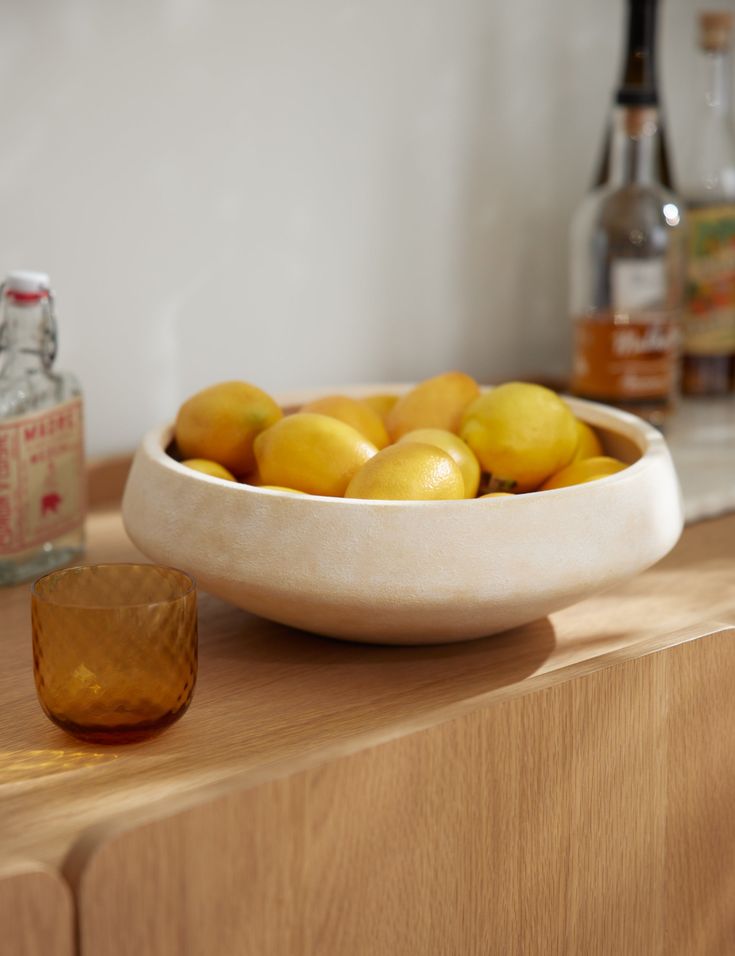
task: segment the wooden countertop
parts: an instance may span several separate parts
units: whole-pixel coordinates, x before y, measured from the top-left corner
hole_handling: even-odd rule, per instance
[[[74,741],[48,721],[37,704],[31,666],[29,584],[0,591],[0,631],[4,652],[0,683],[0,859],[28,860],[62,870],[69,853],[92,827],[165,807],[193,805],[232,777],[259,779],[324,762],[337,754],[352,753],[472,710],[493,696],[518,696],[593,669],[600,655],[624,657],[655,650],[657,639],[672,644],[717,629],[717,622],[735,624],[735,514],[688,527],[676,549],[663,561],[634,580],[538,622],[501,635],[461,644],[416,648],[357,645],[311,636],[252,616],[200,593],[200,660],[198,684],[190,710],[180,722],[159,737],[141,744],[100,749]],[[105,495],[96,495],[97,508],[88,516],[88,561],[135,560],[140,555],[125,536],[117,508],[105,506]]]

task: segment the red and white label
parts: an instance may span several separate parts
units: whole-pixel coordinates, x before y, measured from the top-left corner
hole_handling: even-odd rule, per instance
[[[85,484],[82,406],[81,398],[76,398],[52,408],[30,415],[0,421],[0,556],[8,556],[27,550],[75,529],[83,521],[85,505]]]

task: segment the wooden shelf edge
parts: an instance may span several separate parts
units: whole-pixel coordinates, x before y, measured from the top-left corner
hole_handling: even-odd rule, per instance
[[[0,862],[0,926],[3,930],[0,951],[17,956],[32,956],[52,953],[56,956],[71,956],[76,950],[76,907],[71,887],[66,879],[52,866],[26,858],[9,858]]]
[[[380,746],[400,738],[424,731],[510,698],[524,696],[568,682],[591,673],[620,665],[684,644],[708,638],[735,640],[735,625],[719,622],[703,622],[670,633],[647,638],[635,644],[547,672],[540,672],[525,681],[521,692],[515,684],[484,693],[434,711],[428,716],[406,720],[386,730],[370,731],[347,742],[338,742],[297,759],[278,761],[265,767],[229,772],[217,781],[202,785],[183,794],[158,800],[142,808],[119,814],[88,828],[72,844],[61,865],[62,873],[76,893],[92,859],[103,846],[132,829],[187,810],[237,790],[246,790],[309,770],[352,754]]]

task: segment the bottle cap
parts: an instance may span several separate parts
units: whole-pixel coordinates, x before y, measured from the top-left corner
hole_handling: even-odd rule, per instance
[[[732,13],[722,11],[709,11],[701,13],[699,18],[700,34],[700,45],[703,50],[714,52],[727,50],[730,46],[733,21]]]
[[[5,282],[5,291],[7,295],[22,301],[31,301],[43,298],[49,294],[50,288],[49,276],[45,273],[26,270],[14,270],[8,276]]]

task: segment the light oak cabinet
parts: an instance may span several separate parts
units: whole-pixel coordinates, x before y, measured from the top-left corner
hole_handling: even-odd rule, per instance
[[[32,679],[27,587],[0,593],[0,609],[6,658],[0,681],[3,716],[0,722],[0,951],[3,955],[178,956],[501,956],[731,956],[735,949],[735,627],[735,526],[735,516],[691,526],[671,556],[635,580],[530,626],[480,641],[422,648],[389,648],[328,641],[260,620],[202,596],[200,677],[191,710],[179,724],[149,743],[101,750],[72,741],[46,720],[36,702]],[[90,518],[89,561],[136,558],[115,509],[102,503]]]

